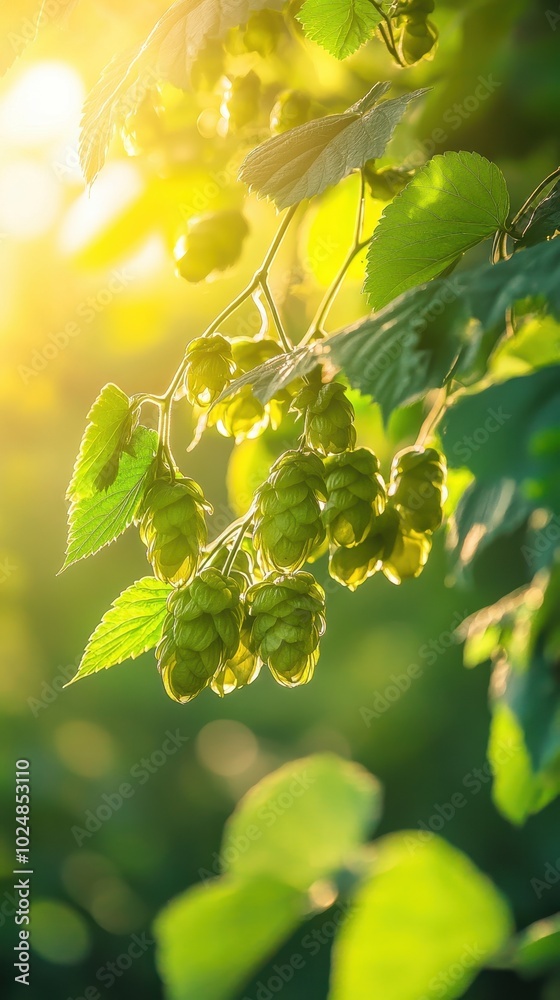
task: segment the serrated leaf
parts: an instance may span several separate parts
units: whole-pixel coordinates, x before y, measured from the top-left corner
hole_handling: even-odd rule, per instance
[[[338,59],[343,59],[350,55],[371,38],[374,30],[383,17],[369,0],[306,0],[296,17],[303,26],[306,37],[316,42]]]
[[[45,0],[17,0],[17,3],[3,4],[0,13],[0,77],[4,74],[43,28],[61,21],[66,14],[75,4],[78,0],[57,0],[56,5],[47,4]]]
[[[91,184],[104,164],[111,138],[118,124],[129,114],[137,110],[146,94],[161,79],[167,80],[180,89],[187,89],[193,63],[208,39],[221,38],[231,28],[246,22],[252,12],[266,8],[278,9],[282,7],[282,0],[176,0],[158,21],[138,51],[119,55],[110,63],[91,92],[84,107],[80,141],[80,160],[86,180]]]
[[[90,495],[95,492],[97,479],[109,462],[115,459],[118,465],[118,454],[128,442],[127,432],[130,428],[130,399],[116,385],[109,383],[102,390],[88,413],[88,423],[81,442],[71,481],[67,491],[67,499],[71,500]]]
[[[69,513],[69,527],[67,552],[63,570],[81,559],[93,554],[117,538],[133,521],[154,468],[159,436],[155,431],[141,426],[133,433],[130,444],[130,453],[123,453],[116,479],[107,490],[72,501]]]
[[[173,587],[152,577],[146,577],[136,582],[120,594],[103,617],[90,638],[76,674],[70,683],[101,670],[114,666],[129,658],[134,659],[156,645],[160,638],[166,611],[167,599]]]
[[[243,985],[291,934],[302,920],[304,911],[304,897],[294,889],[265,877],[247,881],[241,881],[227,877],[191,889],[170,902],[156,919],[154,929],[157,945],[157,964],[165,989],[166,1000],[227,1000],[238,996]]]
[[[349,913],[333,946],[330,1000],[412,1000],[435,995],[447,1000],[461,996],[480,969],[504,944],[512,930],[512,918],[508,905],[495,887],[464,854],[434,835],[423,842],[418,837],[418,830],[386,836],[375,843],[371,875],[355,893]]]
[[[530,218],[516,247],[527,247],[535,245],[540,242],[554,238],[560,231],[560,182],[557,182],[547,198],[542,201],[535,209]]]
[[[253,150],[244,160],[240,172],[240,179],[260,196],[273,200],[279,211],[321,193],[328,187],[336,184],[354,170],[363,166],[368,159],[381,157],[397,125],[406,111],[408,105],[428,91],[420,90],[377,104],[375,104],[391,85],[384,83],[375,86],[362,100],[342,114],[332,115],[317,119],[274,137]]]
[[[505,225],[509,211],[509,197],[504,177],[497,166],[476,153],[448,152],[431,159],[385,209],[368,250],[365,287],[370,303],[379,310],[407,289],[436,277],[464,253]]]
[[[288,763],[256,785],[240,802],[225,828],[222,849],[224,864],[237,877],[250,878],[265,875],[279,879],[304,892],[317,880],[333,875],[358,846],[364,841],[379,820],[381,812],[381,789],[377,780],[360,766],[328,754],[317,755]],[[246,848],[241,852],[237,846],[243,836],[248,842]],[[290,803],[280,813],[276,808],[277,802]],[[250,828],[252,832],[249,841],[246,833]]]

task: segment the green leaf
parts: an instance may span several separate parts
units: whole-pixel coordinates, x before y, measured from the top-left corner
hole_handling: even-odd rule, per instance
[[[80,141],[80,160],[86,180],[91,184],[104,164],[110,142],[115,129],[125,116],[137,110],[145,96],[163,78],[181,89],[188,89],[192,65],[209,38],[222,38],[229,29],[246,22],[252,12],[264,8],[281,9],[284,0],[175,0],[158,21],[138,51],[132,55],[128,51],[117,56],[107,67],[85,102]]]
[[[164,984],[166,1000],[227,1000],[238,995],[239,989],[292,932],[302,920],[304,910],[302,894],[288,886],[260,876],[256,880],[241,882],[228,877],[191,889],[171,902],[157,917],[154,927],[157,944],[157,967]]]
[[[342,60],[351,54],[372,37],[373,32],[382,19],[380,13],[369,0],[306,0],[296,17],[303,26],[306,37],[316,42],[337,58]]]
[[[476,480],[465,490],[450,521],[447,545],[456,578],[471,580],[470,573],[476,560],[485,549],[500,536],[513,533],[526,521],[534,507],[524,498],[513,479],[506,477],[490,483]]]
[[[488,750],[488,758],[494,776],[492,794],[494,802],[499,811],[511,822],[517,825],[522,825],[530,815],[538,813],[560,793],[560,776],[547,773],[537,773],[533,768],[530,756],[526,746],[521,726],[514,713],[505,702],[500,700],[494,703]]]
[[[291,762],[265,778],[242,799],[225,828],[222,850],[223,862],[233,874],[246,878],[270,875],[304,891],[318,879],[334,874],[379,821],[381,809],[381,791],[378,781],[361,767],[327,753]]]
[[[120,594],[106,613],[90,638],[76,674],[70,683],[101,670],[118,664],[129,658],[135,658],[155,646],[161,637],[163,622],[166,615],[167,599],[173,588],[168,584],[161,582],[153,577],[146,577],[136,582]]]
[[[93,554],[116,539],[133,521],[155,466],[155,459],[158,443],[158,434],[154,431],[141,426],[133,433],[130,444],[130,453],[123,454],[115,481],[106,490],[73,501],[70,507],[68,519],[69,527],[67,552],[63,570],[81,559]]]
[[[448,152],[432,158],[386,208],[373,236],[368,252],[365,288],[370,302],[377,310],[408,289],[437,276],[464,253],[505,225],[509,211],[509,197],[504,177],[497,166],[476,153]]]
[[[520,975],[527,977],[539,976],[553,968],[560,965],[560,913],[551,916],[534,923],[525,929],[512,940],[504,952],[503,959],[495,964],[500,968],[511,968]]]
[[[509,937],[512,921],[508,906],[494,886],[462,853],[436,837],[422,844],[416,833],[392,835],[376,842],[372,875],[355,894],[353,907],[341,929],[334,945],[330,1000],[370,1000],[373,996],[387,1000],[417,1000],[421,997],[435,995],[444,999],[461,996],[481,968]]]
[[[389,82],[375,85],[367,95],[344,113],[328,116],[314,120],[270,139],[248,154],[241,167],[240,179],[261,197],[266,197],[274,201],[279,211],[319,194],[362,166],[368,159],[381,157],[397,125],[406,111],[408,104],[428,91],[420,90],[377,104],[390,86]]]
[[[131,430],[130,399],[116,386],[109,383],[101,391],[88,414],[88,424],[81,442],[71,481],[66,495],[69,500],[91,495],[96,490],[98,478],[108,464],[114,463],[116,472],[121,452],[128,442]]]
[[[535,209],[516,247],[527,247],[535,245],[540,242],[555,237],[560,231],[560,182],[557,182],[547,198],[542,201]]]
[[[296,379],[309,373],[317,364],[325,363],[330,374],[342,367],[352,387],[379,403],[387,420],[393,410],[409,404],[429,391],[445,384],[452,368],[461,377],[470,377],[474,368],[484,368],[494,346],[506,329],[505,318],[507,309],[523,298],[546,302],[554,315],[560,315],[560,244],[560,240],[541,244],[494,266],[490,264],[443,279],[437,279],[422,287],[408,291],[379,312],[352,326],[331,335],[325,340],[274,358],[231,383],[220,398],[228,398],[246,385],[252,385],[258,398],[265,403]]]

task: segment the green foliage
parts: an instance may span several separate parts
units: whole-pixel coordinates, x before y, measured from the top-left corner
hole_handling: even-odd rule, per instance
[[[379,822],[381,810],[381,791],[378,781],[357,765],[326,754],[307,758],[287,764],[266,778],[240,802],[225,828],[222,850],[223,863],[232,875],[249,879],[265,876],[278,879],[304,892],[319,879],[331,877],[352,858],[352,854]],[[250,841],[243,852],[236,848],[243,836]]]
[[[387,1000],[415,1000],[437,988],[437,995],[448,999],[461,996],[478,972],[506,941],[512,929],[512,918],[508,906],[492,884],[462,853],[433,835],[429,842],[422,843],[416,834],[400,833],[384,838],[376,843],[372,857],[371,874],[358,890],[334,948],[330,1000],[365,1000],[378,995]]]
[[[76,674],[72,682],[101,670],[120,663],[129,658],[135,658],[155,646],[160,639],[167,608],[167,600],[172,590],[170,585],[150,577],[144,577],[122,592],[105,614],[90,638]]]
[[[502,962],[496,964],[511,968],[527,978],[537,976],[558,965],[560,957],[560,913],[532,924],[513,939],[504,954]]]
[[[386,208],[373,236],[368,253],[365,287],[370,303],[379,310],[405,290],[439,275],[466,251],[505,226],[509,210],[509,197],[505,180],[499,168],[478,154],[449,152],[432,158]]]
[[[291,933],[301,920],[304,899],[298,891],[283,883],[260,876],[256,879],[243,881],[228,877],[207,885],[199,886],[172,901],[158,917],[154,927],[158,948],[157,963],[169,1000],[228,1000]]]
[[[306,0],[298,14],[298,19],[301,23],[308,38],[316,42],[337,58],[343,59],[352,54],[372,36],[374,30],[381,20],[381,14],[369,0],[326,0]]]
[[[105,489],[73,500],[69,512],[68,545],[63,569],[92,554],[113,541],[133,522],[141,505],[143,496],[155,471],[155,462],[158,439],[157,433],[140,425],[132,435],[128,451],[122,456],[117,474],[112,484]]]
[[[71,482],[67,492],[67,499],[72,500],[89,496],[104,486],[109,486],[116,477],[122,452],[129,444],[133,426],[133,414],[129,398],[116,386],[110,383],[101,390],[88,415],[88,424],[81,442]]]
[[[518,247],[528,247],[555,237],[560,229],[560,183],[557,183],[546,199],[539,203],[533,212],[518,242]]]
[[[317,119],[270,139],[250,153],[243,162],[239,178],[261,197],[268,197],[281,210],[322,193],[330,186],[336,184],[354,170],[361,167],[369,160],[383,155],[395,129],[407,109],[408,104],[422,96],[427,91],[419,90],[394,99],[378,103],[390,87],[390,82],[375,84],[368,94],[344,113]]]

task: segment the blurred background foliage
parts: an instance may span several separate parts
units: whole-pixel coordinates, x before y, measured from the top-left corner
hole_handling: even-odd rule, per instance
[[[161,994],[150,942],[138,958],[106,971],[149,928],[156,913],[178,891],[215,871],[222,826],[241,793],[286,759],[326,749],[357,760],[380,778],[387,791],[381,833],[431,823],[454,793],[466,790],[467,806],[444,823],[443,835],[469,855],[510,898],[520,928],[559,909],[558,888],[531,886],[558,857],[558,801],[516,830],[497,813],[491,801],[486,761],[488,667],[467,671],[450,633],[466,615],[526,582],[531,574],[511,539],[489,547],[466,583],[452,585],[441,534],[423,578],[398,589],[375,577],[353,595],[335,586],[320,563],[317,571],[329,600],[329,626],[315,680],[308,687],[285,691],[268,677],[224,702],[206,694],[185,708],[166,699],[151,654],[62,692],[96,623],[120,590],[148,571],[142,547],[134,533],[59,577],[65,538],[65,491],[89,406],[103,384],[113,380],[128,393],[163,390],[185,347],[248,280],[275,230],[274,209],[248,197],[244,210],[251,229],[240,264],[217,280],[191,286],[174,275],[172,251],[189,218],[201,212],[241,206],[245,192],[232,181],[243,154],[268,134],[268,117],[278,92],[288,86],[305,90],[324,112],[343,110],[378,80],[398,77],[398,88],[433,87],[396,132],[386,163],[413,166],[446,149],[475,149],[501,165],[516,206],[558,161],[559,37],[548,0],[438,0],[434,18],[441,36],[436,59],[399,71],[376,40],[342,64],[312,44],[286,36],[274,55],[231,55],[237,75],[255,71],[262,80],[258,114],[250,128],[234,133],[220,113],[224,85],[217,80],[194,97],[164,85],[155,140],[149,129],[150,113],[114,141],[108,164],[89,193],[84,188],[76,155],[81,101],[114,53],[141,41],[167,5],[163,0],[84,0],[72,7],[59,28],[47,28],[0,83],[0,309],[4,361],[0,378],[3,423],[0,539],[2,810],[0,861],[6,880],[0,904],[4,976],[12,983],[13,769],[18,756],[33,762],[34,974],[28,997],[79,998],[91,987],[115,997],[158,998]],[[345,254],[351,234],[356,178],[314,203],[275,267],[272,281],[296,340]],[[231,444],[212,432],[187,456],[193,429],[188,410],[176,422],[175,452],[215,505],[215,533],[247,505],[247,496],[285,442],[285,430],[240,446],[224,480]],[[387,463],[396,447],[409,443],[422,419],[416,407],[397,413],[385,432],[375,407],[357,399],[359,437]],[[559,997],[560,982],[543,984],[496,971],[484,973],[465,995],[474,1000]],[[286,989],[292,1000],[319,1000],[327,994],[328,945],[311,958]],[[359,263],[352,271],[329,320],[332,329],[364,313]],[[126,781],[135,791],[96,831],[75,832]],[[250,308],[231,321],[228,332],[240,334],[257,329]],[[389,699],[411,663],[422,672],[396,700]],[[161,751],[169,731],[180,734],[176,753]],[[372,225],[383,205],[371,199],[368,211]],[[240,996],[254,996],[262,971]]]

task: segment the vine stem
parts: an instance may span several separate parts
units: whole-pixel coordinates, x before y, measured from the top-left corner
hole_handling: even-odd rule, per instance
[[[371,239],[363,240],[362,234],[365,210],[365,179],[363,171],[360,171],[360,195],[352,245],[341,266],[334,280],[328,289],[316,312],[306,333],[298,345],[300,347],[304,346],[319,333],[323,333],[323,325],[333,303],[339,291],[349,267],[358,253],[370,243]]]
[[[499,230],[495,233],[492,249],[492,261],[494,264],[507,258],[507,238],[514,235],[516,226],[530,208],[533,203],[546,188],[555,180],[560,176],[560,167],[558,167],[538,184],[515,215],[506,230]]]
[[[223,570],[223,575],[227,577],[231,570],[236,556],[242,543],[244,536],[253,519],[253,509],[251,509],[248,515],[243,520],[240,525],[239,530],[235,537],[231,548],[228,554]]]
[[[371,0],[372,4],[382,18],[385,23],[379,26],[386,47],[397,63],[401,68],[405,68],[406,64],[402,60],[397,51],[394,35],[392,21],[390,16],[381,6],[376,0]]]
[[[451,404],[452,399],[451,388],[451,383],[449,382],[439,390],[433,405],[426,417],[421,427],[415,443],[419,447],[424,447],[427,441],[432,435]]]
[[[259,287],[264,293],[273,316],[284,350],[289,351],[293,348],[286,335],[268,283],[268,273],[284,238],[298,206],[291,207],[284,217],[271,243],[261,264],[250,281],[228,306],[224,308],[201,335],[207,337],[213,334],[223,322],[229,318]],[[180,385],[186,369],[186,358],[184,356],[164,394],[160,396],[141,394],[141,400],[154,402],[159,408],[158,434],[160,441],[160,454],[167,460],[172,476],[174,472],[174,462],[170,446],[170,414],[175,395]]]

